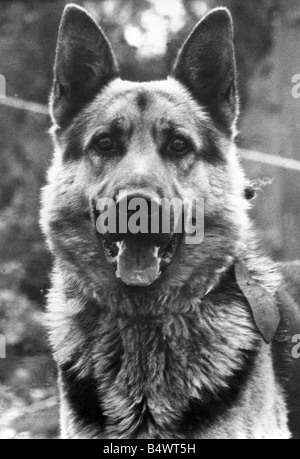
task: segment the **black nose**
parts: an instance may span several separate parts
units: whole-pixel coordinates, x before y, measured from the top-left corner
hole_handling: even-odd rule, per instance
[[[172,231],[166,231],[168,228],[168,215],[165,216],[165,223],[163,226],[163,210],[162,201],[156,193],[145,192],[141,189],[133,192],[122,192],[117,195],[115,199],[116,205],[116,234],[108,234],[104,237],[112,241],[120,241],[127,237],[131,238],[140,239],[142,243],[156,244],[161,245],[168,242],[172,237]]]

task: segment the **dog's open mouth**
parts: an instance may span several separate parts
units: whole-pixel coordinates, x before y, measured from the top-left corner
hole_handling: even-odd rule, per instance
[[[101,238],[106,258],[108,262],[116,267],[116,276],[125,284],[129,286],[146,287],[151,285],[160,278],[162,273],[172,261],[175,255],[180,242],[180,235],[169,235],[168,239],[161,245],[137,237],[127,236],[122,240],[117,242],[112,242],[105,238]]]

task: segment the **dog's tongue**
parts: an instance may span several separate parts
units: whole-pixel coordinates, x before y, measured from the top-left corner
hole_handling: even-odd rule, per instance
[[[129,286],[147,287],[153,284],[160,276],[160,263],[161,261],[158,255],[158,248],[154,245],[141,245],[138,241],[137,243],[126,239],[120,243],[117,264],[117,277],[121,279],[123,283]]]

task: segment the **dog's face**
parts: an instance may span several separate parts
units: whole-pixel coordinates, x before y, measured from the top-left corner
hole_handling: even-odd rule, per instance
[[[43,194],[43,225],[53,251],[62,266],[66,264],[95,290],[146,289],[153,285],[162,289],[186,286],[209,289],[213,274],[217,275],[229,265],[238,254],[242,231],[247,224],[244,192],[245,184],[234,150],[234,132],[237,113],[235,65],[231,17],[226,10],[220,9],[211,13],[199,24],[182,49],[170,78],[163,82],[135,83],[121,81],[112,50],[102,32],[83,9],[70,5],[65,11],[60,30],[56,62],[52,109],[56,147],[55,161],[49,175],[49,183]],[[161,200],[204,203],[204,240],[187,244],[186,228],[177,234],[171,224],[170,232],[159,230],[152,234],[149,223],[148,232],[120,231],[119,223],[111,233],[101,234],[98,225],[103,210],[98,205],[105,200],[115,203],[116,219],[124,217],[120,211],[126,194],[127,202],[141,198],[148,205],[147,218],[150,222],[153,215],[149,209],[154,202],[161,216]],[[126,206],[126,225],[130,215]],[[194,209],[192,221],[198,215]]]

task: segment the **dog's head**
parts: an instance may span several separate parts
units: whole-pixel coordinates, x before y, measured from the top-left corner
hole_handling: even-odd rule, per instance
[[[49,174],[49,183],[43,194],[43,226],[53,251],[61,265],[76,273],[95,289],[148,288],[153,283],[163,289],[186,286],[208,288],[216,276],[229,266],[238,254],[248,221],[246,216],[245,181],[238,164],[234,146],[235,127],[238,111],[236,88],[236,69],[231,16],[226,9],[215,9],[199,23],[181,50],[171,75],[167,81],[144,83],[134,83],[121,80],[116,60],[106,37],[86,11],[74,5],[69,5],[65,10],[60,28],[55,68],[55,78],[51,104],[56,150],[54,163]],[[176,218],[182,217],[179,232],[175,226],[175,211],[162,204],[175,201],[183,203],[193,203],[188,210],[183,206]],[[163,215],[170,218],[170,226],[162,228]],[[157,229],[151,232],[151,224],[156,217]],[[190,220],[188,225],[193,231],[187,234],[187,213]]]

